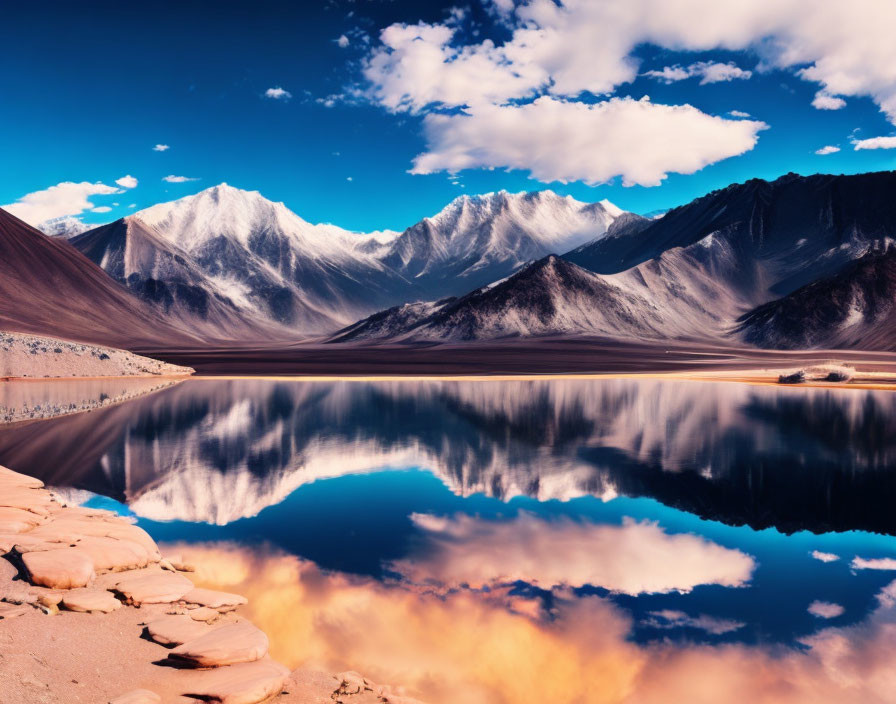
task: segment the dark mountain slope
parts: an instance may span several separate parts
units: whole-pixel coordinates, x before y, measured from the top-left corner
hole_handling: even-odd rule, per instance
[[[263,335],[289,339],[294,336],[286,329],[245,314],[228,298],[222,295],[186,252],[167,240],[152,227],[134,218],[127,217],[70,239],[71,244],[139,298],[162,310],[165,315],[194,330],[202,331],[211,337],[243,339],[248,335]]]
[[[819,277],[834,274],[846,263],[863,255],[873,246],[896,234],[896,171],[853,175],[816,175],[805,177],[789,174],[771,182],[755,179],[716,191],[670,211],[661,218],[651,222],[633,236],[626,232],[614,234],[568,253],[566,259],[598,273],[609,274],[626,270],[676,247],[687,247],[710,235],[729,243],[745,265],[756,266],[760,274],[754,296],[758,303],[789,293]]]
[[[896,247],[891,246],[882,252],[872,252],[849,264],[835,275],[811,283],[782,298],[763,305],[741,318],[738,331],[746,342],[763,347],[790,349],[813,348],[846,348],[896,350]]]
[[[4,211],[0,209],[0,329],[41,334],[72,340],[128,348],[138,344],[158,344],[162,342],[181,344],[197,341],[195,336],[178,327],[133,297],[102,270],[65,241],[49,237]]]
[[[394,308],[361,321],[337,333],[333,341],[384,339],[427,339],[456,341],[567,334],[605,335],[632,339],[662,337],[665,326],[663,311],[642,296],[555,256],[551,255],[532,264],[510,278],[455,299],[449,299],[433,304],[414,304]]]

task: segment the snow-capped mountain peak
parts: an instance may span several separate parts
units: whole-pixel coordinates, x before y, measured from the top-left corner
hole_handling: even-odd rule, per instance
[[[393,244],[383,260],[408,278],[421,283],[434,298],[459,294],[458,283],[466,281],[467,290],[484,285],[513,273],[527,262],[552,254],[561,254],[604,236],[621,211],[610,203],[584,203],[548,190],[534,192],[511,193],[502,191],[475,196],[464,195],[455,199],[441,211],[405,231]]]
[[[312,248],[316,254],[342,259],[354,256],[362,238],[353,233],[333,225],[309,223],[286,207],[284,203],[269,201],[257,191],[247,191],[222,183],[216,186],[171,202],[156,205],[131,215],[128,219],[136,219],[156,229],[176,244],[189,252],[205,247],[212,239],[224,238],[250,250],[258,246],[258,237],[282,235],[299,246]]]
[[[89,225],[83,222],[80,218],[73,216],[62,216],[47,220],[37,225],[37,229],[47,235],[68,239],[74,237],[97,226],[95,225]]]

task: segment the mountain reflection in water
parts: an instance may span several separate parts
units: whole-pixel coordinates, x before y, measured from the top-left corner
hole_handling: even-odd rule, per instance
[[[762,387],[728,383],[625,379],[583,380],[532,381],[318,382],[251,380],[190,380],[170,389],[113,408],[6,429],[0,432],[0,464],[25,469],[52,484],[86,489],[124,501],[137,515],[156,520],[177,520],[223,524],[254,515],[316,479],[416,466],[433,472],[457,495],[483,494],[503,499],[520,494],[543,501],[588,496],[644,496],[698,515],[737,525],[821,532],[859,529],[890,534],[896,533],[896,395],[881,391]]]
[[[779,388],[726,383],[610,378],[600,380],[327,382],[195,379],[111,408],[0,429],[0,464],[37,475],[69,497],[132,512],[154,537],[199,566],[198,583],[249,596],[248,617],[268,632],[273,656],[292,666],[316,665],[332,671],[355,669],[431,704],[648,704],[720,702],[775,704],[888,702],[895,687],[891,655],[896,645],[896,513],[896,394],[848,389]]]

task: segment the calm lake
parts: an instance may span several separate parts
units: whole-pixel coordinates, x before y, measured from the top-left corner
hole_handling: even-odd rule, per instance
[[[203,582],[249,594],[253,617],[271,636],[274,656],[294,667],[306,662],[360,670],[380,681],[400,682],[429,702],[586,702],[675,700],[698,677],[724,678],[782,669],[810,701],[812,683],[883,677],[882,688],[894,683],[872,668],[896,635],[896,418],[896,394],[875,391],[786,388],[719,382],[608,378],[603,380],[330,382],[193,379],[119,405],[0,429],[0,464],[40,477],[69,500],[128,513],[158,540],[204,564]],[[42,392],[67,397],[66,382],[53,382]]]

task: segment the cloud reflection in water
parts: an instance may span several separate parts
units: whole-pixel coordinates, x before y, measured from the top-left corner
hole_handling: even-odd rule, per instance
[[[719,704],[871,704],[891,701],[896,684],[892,655],[896,646],[896,581],[881,590],[877,606],[864,621],[849,627],[824,629],[803,640],[807,649],[735,645],[715,646],[663,643],[639,647],[629,639],[631,620],[608,600],[595,596],[575,598],[565,591],[556,591],[551,612],[534,610],[505,590],[451,590],[440,592],[401,583],[384,584],[375,580],[325,572],[296,557],[228,544],[176,546],[200,568],[195,578],[204,586],[239,591],[250,598],[247,615],[271,636],[273,656],[291,666],[306,664],[333,669],[356,669],[378,681],[404,684],[408,693],[435,704],[524,704],[549,701],[553,704]]]

